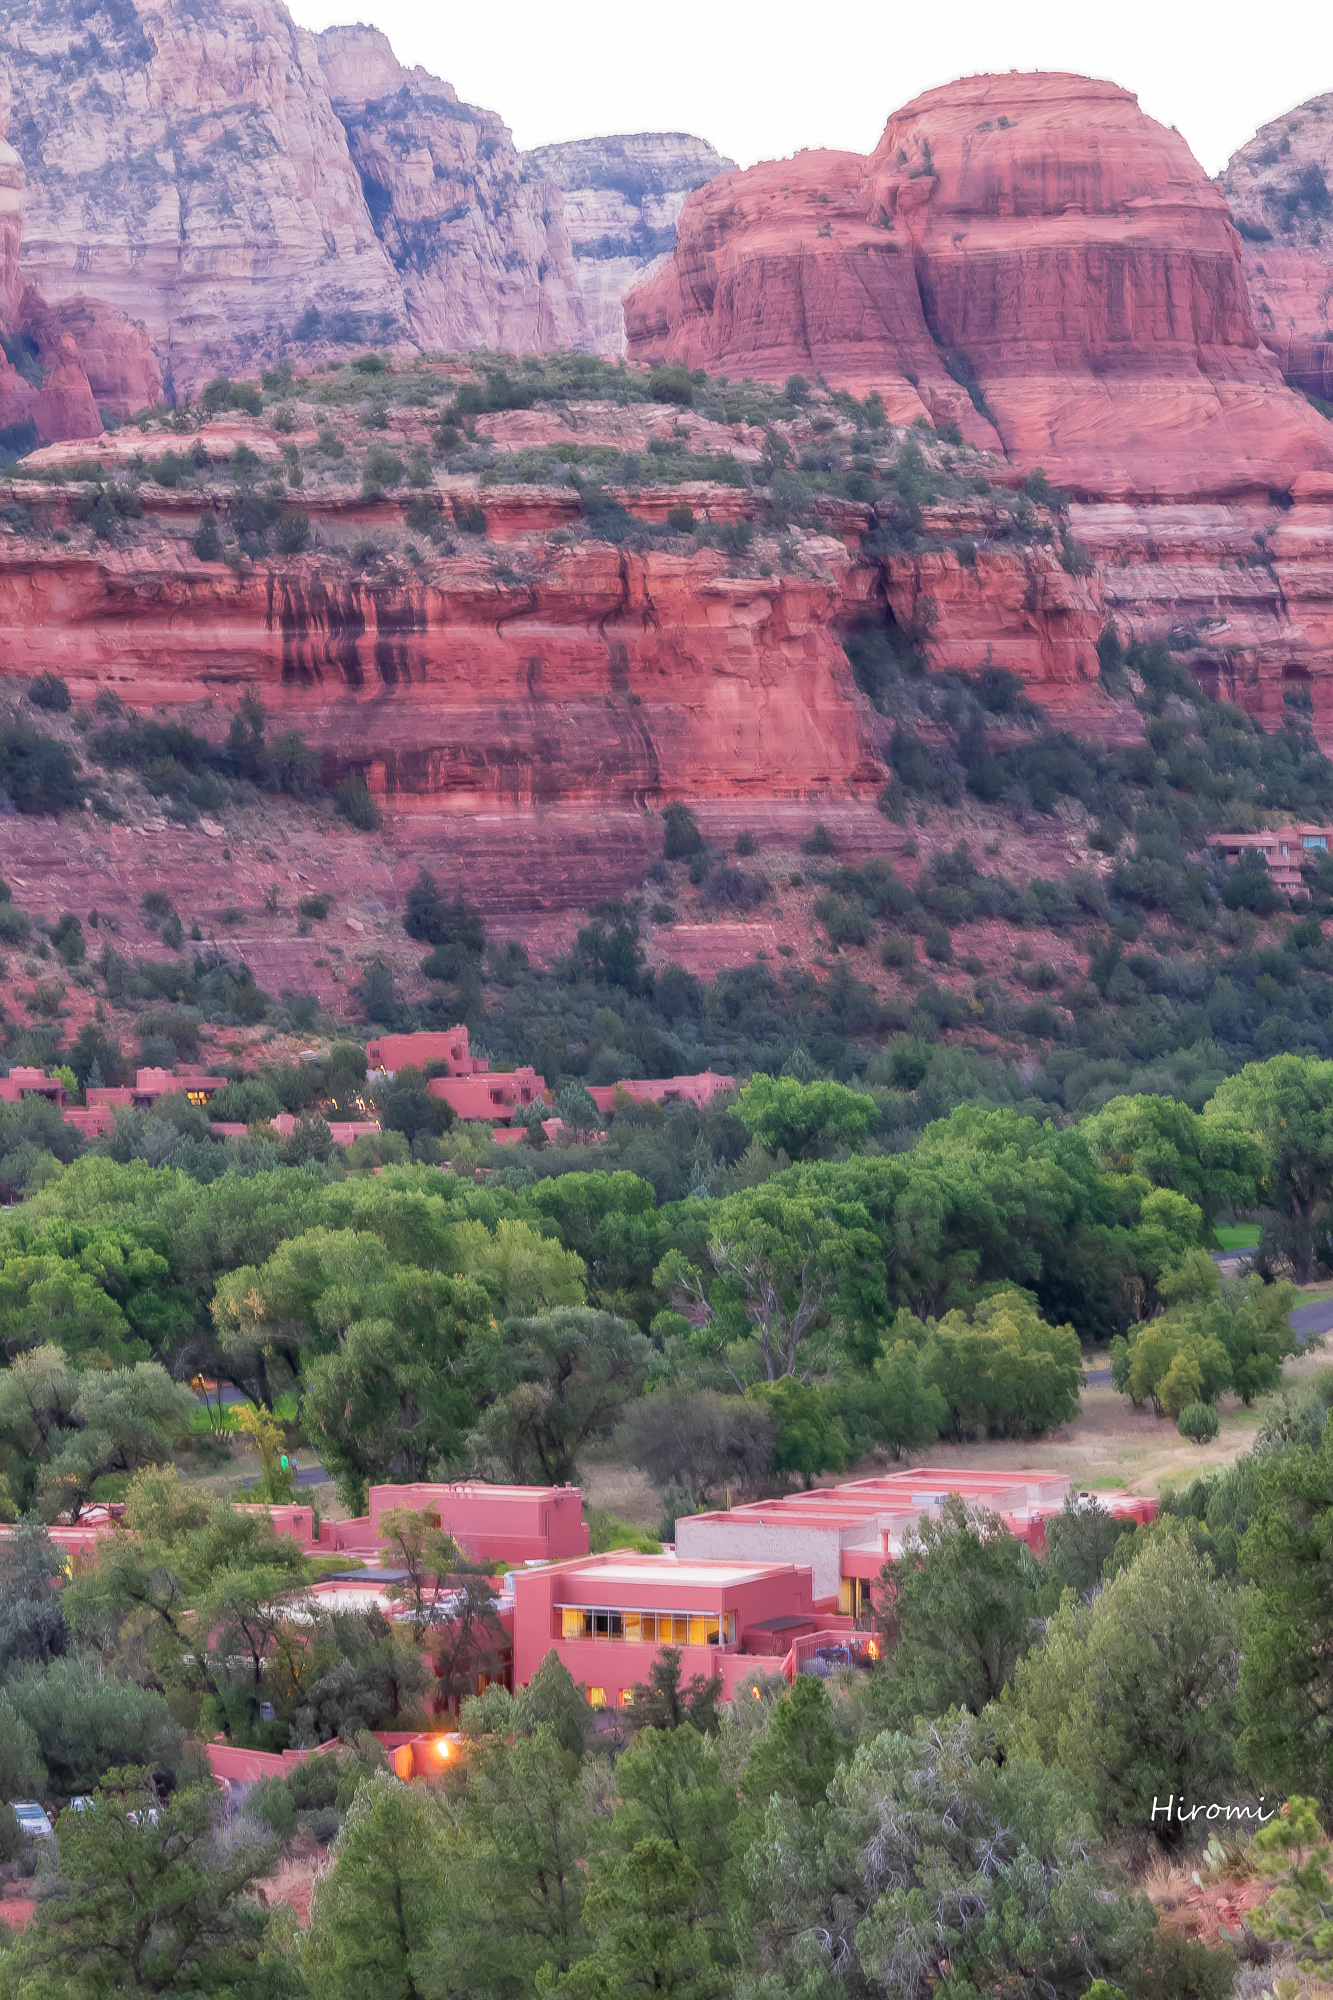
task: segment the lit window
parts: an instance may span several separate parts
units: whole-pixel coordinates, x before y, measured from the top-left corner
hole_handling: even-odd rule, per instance
[[[634,1705],[635,1697],[634,1687],[620,1689],[619,1698],[620,1705],[626,1707]]]
[[[604,1688],[594,1687],[589,1687],[587,1691],[587,1699],[590,1707],[596,1710],[603,1710],[606,1706],[606,1696]]]

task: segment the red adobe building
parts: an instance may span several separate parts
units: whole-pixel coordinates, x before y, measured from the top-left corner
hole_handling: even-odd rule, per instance
[[[816,1599],[831,1598],[843,1615],[865,1616],[871,1608],[871,1591],[886,1560],[901,1555],[904,1535],[923,1518],[937,1518],[945,1500],[953,1495],[997,1513],[1011,1532],[1039,1552],[1045,1547],[1045,1520],[1061,1512],[1072,1487],[1068,1476],[1040,1471],[961,1471],[929,1465],[678,1519],[675,1548],[682,1557],[808,1563]],[[1120,1492],[1104,1492],[1091,1496],[1116,1517],[1148,1522],[1156,1516],[1156,1500]]]
[[[447,1101],[462,1121],[487,1120],[507,1128],[516,1109],[547,1100],[545,1080],[528,1065],[512,1071],[491,1072],[488,1060],[471,1055],[467,1026],[460,1024],[447,1030],[385,1035],[367,1042],[367,1060],[370,1071],[390,1078],[406,1067],[422,1068],[443,1062],[448,1073],[429,1080],[428,1092]]]
[[[837,1615],[836,1600],[817,1604],[812,1595],[810,1568],[788,1563],[682,1559],[678,1554],[645,1555],[621,1550],[513,1573],[513,1684],[527,1685],[548,1653],[554,1650],[576,1681],[586,1685],[589,1703],[596,1709],[631,1705],[634,1685],[646,1680],[657,1651],[668,1644],[681,1650],[683,1676],[721,1674],[723,1698],[730,1699],[763,1660],[763,1672],[792,1671],[795,1647],[821,1636],[845,1645],[854,1638],[852,1620]]]

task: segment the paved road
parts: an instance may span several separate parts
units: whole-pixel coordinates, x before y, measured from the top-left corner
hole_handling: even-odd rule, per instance
[[[1290,1316],[1290,1323],[1297,1334],[1317,1333],[1326,1334],[1333,1332],[1333,1297],[1295,1308]]]

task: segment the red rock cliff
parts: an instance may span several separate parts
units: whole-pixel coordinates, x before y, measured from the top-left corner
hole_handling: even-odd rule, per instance
[[[876,152],[859,169],[854,155],[819,155],[758,167],[707,188],[686,203],[672,264],[626,300],[630,355],[719,361],[773,380],[804,357],[838,387],[877,387],[898,411],[905,377],[937,420],[944,416],[939,380],[967,382],[985,431],[1011,457],[1087,494],[1174,497],[1287,488],[1299,471],[1333,465],[1333,432],[1287,390],[1254,325],[1237,238],[1220,192],[1208,182],[1181,138],[1144,116],[1132,94],[1114,85],[1064,74],[968,78],[920,97],[891,118]]]

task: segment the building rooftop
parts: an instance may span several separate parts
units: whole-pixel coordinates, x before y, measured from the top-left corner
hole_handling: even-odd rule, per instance
[[[595,1574],[599,1582],[632,1584],[659,1581],[679,1586],[722,1587],[775,1576],[789,1570],[792,1565],[703,1558],[682,1559],[670,1554],[640,1554],[624,1551],[572,1559],[550,1567],[562,1573],[578,1572]]]

